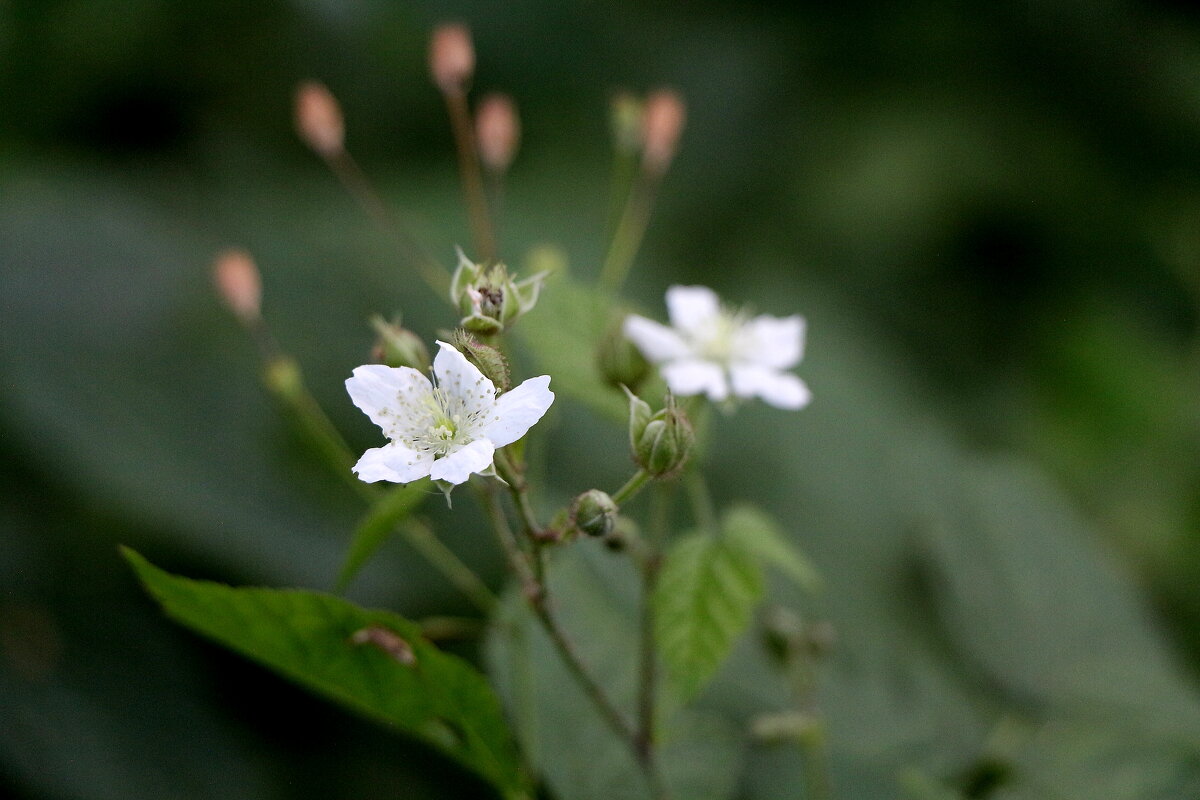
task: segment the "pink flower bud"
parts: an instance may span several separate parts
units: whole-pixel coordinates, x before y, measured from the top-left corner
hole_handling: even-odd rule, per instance
[[[674,90],[657,90],[648,96],[645,102],[643,121],[643,168],[654,174],[662,174],[668,167],[676,152],[678,141],[685,123],[686,111],[683,99]]]
[[[435,29],[431,38],[429,54],[430,69],[434,82],[443,93],[460,92],[473,75],[475,60],[474,48],[469,30],[465,25],[451,23],[442,25]]]
[[[251,256],[243,250],[231,249],[219,254],[214,264],[214,282],[219,293],[226,304],[244,324],[250,324],[260,319],[261,295],[261,277]]]
[[[479,105],[476,116],[476,136],[482,161],[488,169],[500,173],[507,170],[516,154],[520,136],[520,124],[514,103],[508,95],[494,93],[486,96]]]
[[[303,82],[296,88],[294,106],[296,130],[300,138],[319,155],[328,156],[341,152],[344,145],[344,124],[340,107],[331,92],[320,82]]]

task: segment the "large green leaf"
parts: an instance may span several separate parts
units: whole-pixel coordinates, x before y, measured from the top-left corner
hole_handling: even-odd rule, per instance
[[[961,471],[962,489],[931,512],[925,538],[934,563],[939,609],[954,640],[995,685],[1013,701],[1041,706],[1053,713],[1102,719],[1131,731],[1153,732],[1200,747],[1200,694],[1188,685],[1155,631],[1149,612],[1129,581],[1087,539],[1089,532],[1075,513],[1034,470],[1017,465],[967,462]]]
[[[421,637],[419,627],[390,612],[364,610],[333,596],[301,591],[233,587],[171,576],[129,549],[124,554],[148,590],[174,620],[365,715],[397,727],[449,754],[493,784],[507,798],[529,797],[529,788],[497,699],[482,675],[461,659],[442,652]],[[371,633],[366,642],[357,638],[365,631]]]
[[[752,554],[721,536],[701,531],[681,538],[668,551],[653,600],[655,610],[657,639],[664,662],[683,697],[692,697],[712,678],[729,654],[736,639],[748,627],[754,608],[763,594],[763,576]]]

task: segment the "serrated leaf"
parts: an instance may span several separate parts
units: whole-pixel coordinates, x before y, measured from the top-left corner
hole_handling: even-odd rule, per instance
[[[337,592],[343,592],[357,574],[395,531],[397,527],[422,501],[430,489],[430,481],[426,478],[393,488],[372,506],[367,515],[355,530],[351,544],[339,573],[335,586]]]
[[[307,591],[233,587],[174,576],[156,567],[132,550],[124,549],[124,555],[144,585],[172,619],[364,715],[396,727],[443,751],[487,780],[507,799],[528,798],[529,790],[497,698],[483,676],[463,660],[442,652],[422,638],[416,625],[393,613],[362,609],[342,599]]]
[[[770,566],[776,567],[805,591],[816,594],[821,588],[822,582],[819,572],[803,552],[786,537],[772,518],[757,508],[747,505],[740,505],[732,508],[723,515],[722,530],[727,541],[736,546],[743,548]]]
[[[679,540],[668,552],[654,597],[657,637],[662,656],[669,672],[684,698],[693,697],[715,674],[730,652],[736,639],[748,626],[755,606],[763,594],[763,576],[755,559],[743,549],[709,533],[694,533]]]

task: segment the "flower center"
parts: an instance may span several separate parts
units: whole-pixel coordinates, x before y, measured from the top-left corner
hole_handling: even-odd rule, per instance
[[[419,451],[433,454],[435,458],[440,458],[472,441],[480,420],[485,414],[484,408],[468,411],[462,398],[435,386],[432,391],[421,399],[422,409],[427,415],[423,424],[403,437],[406,444]]]
[[[736,334],[745,322],[745,313],[722,309],[709,328],[701,331],[694,341],[698,355],[707,360],[723,364],[731,362],[736,344]]]

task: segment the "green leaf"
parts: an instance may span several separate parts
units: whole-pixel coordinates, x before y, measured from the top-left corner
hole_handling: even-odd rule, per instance
[[[366,716],[394,726],[443,751],[493,784],[505,798],[528,798],[528,786],[496,696],[481,674],[463,660],[442,652],[421,637],[418,626],[392,613],[362,609],[340,598],[306,591],[232,587],[173,576],[159,569],[130,549],[122,551],[146,588],[174,620]],[[366,641],[355,642],[363,632],[371,632]]]
[[[355,530],[348,553],[340,570],[335,586],[337,592],[342,593],[361,569],[396,530],[397,526],[420,504],[430,489],[428,478],[393,488],[372,506],[367,515]]]
[[[776,567],[806,592],[815,593],[821,589],[822,581],[819,572],[803,552],[786,537],[772,518],[757,508],[747,505],[739,505],[727,510],[722,519],[722,530],[728,542],[749,552],[766,564]]]
[[[654,597],[657,635],[661,653],[670,674],[685,698],[693,697],[715,674],[730,652],[736,639],[748,626],[755,606],[763,594],[763,576],[754,558],[740,547],[707,533],[694,533],[679,540],[668,552]]]

